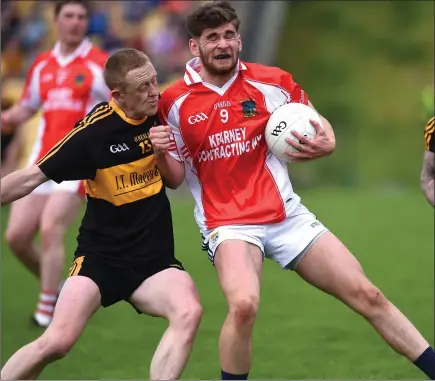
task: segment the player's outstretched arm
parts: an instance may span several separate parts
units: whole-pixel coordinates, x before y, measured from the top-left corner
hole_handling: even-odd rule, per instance
[[[28,107],[26,107],[20,104],[16,104],[9,109],[2,112],[1,116],[1,120],[2,126],[11,125],[21,125],[27,121],[38,111]]]
[[[37,165],[34,165],[29,167],[16,171],[4,177],[1,181],[1,205],[8,204],[29,194],[38,186],[48,180],[46,176]]]
[[[172,189],[177,189],[185,179],[185,170],[184,163],[178,161],[170,155],[168,151],[170,144],[171,126],[158,126],[150,129],[150,140],[153,146],[155,158],[156,156],[157,167],[161,175],[166,186]]]
[[[426,198],[431,205],[435,207],[435,190],[434,186],[435,182],[435,153],[430,151],[426,150],[424,154],[423,164],[421,174],[421,180],[420,178],[421,187],[424,193]]]

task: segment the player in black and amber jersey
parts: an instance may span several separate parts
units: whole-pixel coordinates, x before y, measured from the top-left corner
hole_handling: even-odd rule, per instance
[[[435,206],[435,190],[434,186],[435,178],[435,139],[434,135],[435,129],[435,121],[433,116],[427,124],[425,128],[424,137],[425,150],[424,155],[423,164],[421,174],[421,187],[429,203],[433,206]]]
[[[24,347],[11,357],[2,370],[0,379],[34,379],[48,363],[68,352],[79,337],[88,320],[100,306],[106,307],[122,300],[128,301],[141,313],[163,317],[169,321],[169,327],[157,349],[151,364],[150,379],[178,379],[187,361],[201,316],[201,308],[194,283],[175,256],[171,212],[163,181],[156,167],[153,150],[149,137],[149,128],[161,124],[157,116],[158,92],[156,86],[156,73],[146,54],[133,49],[122,49],[112,55],[105,64],[104,80],[112,92],[113,100],[98,105],[34,166],[13,173],[1,180],[1,204],[9,203],[28,194],[37,186],[50,179],[58,183],[67,180],[84,180],[88,201],[78,236],[78,245],[68,278],[59,297],[52,322],[45,333],[39,339]]]
[[[85,256],[89,253],[108,262],[130,261],[141,262],[157,261],[168,264],[174,262],[173,254],[174,250],[170,206],[160,174],[156,167],[153,151],[148,135],[149,128],[160,123],[157,116],[146,116],[140,120],[129,119],[112,98],[111,102],[98,104],[87,117],[77,124],[74,130],[55,146],[37,164],[41,171],[49,178],[59,183],[67,179],[85,179],[85,187],[88,203],[79,232],[77,255]]]

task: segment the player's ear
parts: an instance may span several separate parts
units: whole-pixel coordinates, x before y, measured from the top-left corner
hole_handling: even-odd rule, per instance
[[[242,42],[240,35],[238,35],[238,40],[239,52],[243,51],[242,50],[243,45]]]
[[[190,39],[189,41],[189,45],[190,51],[193,56],[198,57],[200,56],[199,49],[199,45],[198,41],[194,39]]]
[[[113,89],[112,91],[111,89],[111,94],[112,98],[116,100],[118,102],[122,102],[123,95],[122,94],[118,89]]]

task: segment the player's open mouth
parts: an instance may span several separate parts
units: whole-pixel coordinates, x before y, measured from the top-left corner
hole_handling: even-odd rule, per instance
[[[227,59],[231,58],[231,55],[229,54],[220,54],[215,56],[214,57],[214,58],[219,60],[223,59]]]

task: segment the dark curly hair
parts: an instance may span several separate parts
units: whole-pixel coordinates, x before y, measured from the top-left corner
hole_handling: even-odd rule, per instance
[[[239,29],[240,21],[235,10],[228,1],[216,1],[218,2],[208,3],[199,7],[193,11],[187,16],[186,25],[188,31],[192,38],[199,38],[204,30],[210,28],[216,28],[228,23],[232,23],[237,32]]]

